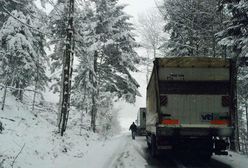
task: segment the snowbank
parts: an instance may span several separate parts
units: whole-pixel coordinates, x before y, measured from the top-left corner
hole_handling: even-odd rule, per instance
[[[229,155],[227,156],[213,156],[213,160],[214,159],[223,163],[225,163],[231,167],[234,168],[247,168],[248,164],[248,160],[247,156],[242,155],[234,152],[228,151]]]

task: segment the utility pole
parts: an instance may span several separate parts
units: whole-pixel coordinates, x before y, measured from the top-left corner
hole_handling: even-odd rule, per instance
[[[67,13],[68,23],[66,31],[66,39],[65,46],[66,46],[63,57],[62,81],[61,95],[59,116],[59,120],[58,125],[61,136],[63,136],[64,133],[66,129],[70,107],[70,100],[71,88],[72,68],[73,61],[74,47],[74,31],[73,27],[74,15],[74,0],[66,0],[66,7]]]

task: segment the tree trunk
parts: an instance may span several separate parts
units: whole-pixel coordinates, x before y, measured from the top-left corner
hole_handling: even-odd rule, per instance
[[[226,60],[227,56],[227,50],[226,46],[223,46],[223,56]]]
[[[96,116],[97,112],[96,101],[96,96],[94,93],[92,96],[92,102],[91,117],[91,128],[93,132],[96,132]]]
[[[2,108],[0,109],[4,110],[5,103],[7,91],[7,83],[6,83],[4,88],[4,92],[2,100]]]
[[[215,59],[216,55],[216,44],[215,37],[214,34],[212,38],[213,38],[212,44],[213,42],[212,46],[213,45],[212,47],[213,51],[213,56]],[[213,28],[212,29],[213,31]]]
[[[94,56],[94,61],[93,66],[94,66],[93,70],[94,68],[94,74],[92,71],[91,74],[90,78],[93,85],[93,89],[91,94],[92,98],[92,102],[91,115],[91,128],[93,131],[94,133],[96,130],[96,118],[98,109],[97,108],[98,89],[97,80],[97,61],[98,55],[97,51],[95,51]]]
[[[84,118],[83,110],[81,111],[80,120],[80,128],[79,135],[82,136],[83,122],[83,116]],[[87,106],[85,110],[86,112],[87,114]],[[82,109],[84,108],[79,108]]]
[[[70,107],[70,100],[71,84],[72,68],[72,64],[74,51],[74,32],[73,28],[74,12],[74,0],[71,0],[67,2],[68,16],[68,23],[66,31],[67,32],[66,39],[66,47],[64,53],[64,60],[62,80],[62,84],[63,86],[61,91],[62,93],[61,102],[60,106],[61,106],[60,116],[59,125],[59,130],[61,134],[62,137],[67,127],[67,124]]]
[[[153,46],[153,51],[154,61],[156,57],[156,46]]]
[[[4,93],[2,103],[2,108],[0,109],[4,110],[4,109],[6,98],[8,86],[7,87],[8,83],[7,78],[6,80],[4,89]],[[13,86],[15,74],[15,68],[14,70],[11,81],[10,86]]]
[[[246,148],[246,154],[248,154],[248,107],[246,103],[245,107],[246,115],[246,142],[245,140]]]
[[[148,86],[149,78],[149,52],[146,48],[147,55],[146,68],[146,83]]]
[[[60,88],[59,104],[58,109],[57,120],[58,132],[60,132],[61,128],[62,115],[61,111],[62,107],[61,108],[62,100],[62,94],[63,86],[62,82],[64,77],[63,78],[63,74],[62,73]]]
[[[36,98],[36,93],[37,95],[36,91],[38,86],[37,87],[38,83],[38,69],[37,70],[36,78],[35,85],[35,89],[33,97],[32,107],[32,111],[34,111]],[[37,114],[35,114],[35,117],[37,117]],[[38,68],[38,66],[36,67]]]
[[[232,97],[231,105],[230,109],[231,115],[232,126],[234,127],[234,132],[233,136],[230,137],[230,144],[231,150],[236,151],[240,151],[239,136],[239,127],[238,118],[239,118],[237,110],[237,58],[235,58],[231,60],[231,73],[232,71],[231,78],[231,89],[230,87],[231,93],[231,99]]]
[[[35,101],[36,97],[36,92],[35,92],[34,92],[32,106],[32,111],[34,111],[35,102],[36,100]],[[37,117],[37,114],[35,114],[35,117]],[[34,90],[36,91],[36,89]]]
[[[19,92],[18,90],[19,96],[20,103],[21,102],[23,102],[24,92],[23,88],[24,90],[24,88],[21,84],[19,87]]]

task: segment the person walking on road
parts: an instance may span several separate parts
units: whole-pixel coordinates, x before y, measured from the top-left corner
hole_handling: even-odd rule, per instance
[[[135,139],[135,135],[137,130],[137,127],[134,122],[133,122],[130,127],[129,130],[131,130],[132,134],[132,139]]]

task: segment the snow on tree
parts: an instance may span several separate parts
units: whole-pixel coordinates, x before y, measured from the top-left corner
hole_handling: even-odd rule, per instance
[[[159,13],[158,9],[152,9],[154,10],[150,10],[149,13],[147,13],[143,15],[139,15],[138,22],[139,22],[138,27],[138,31],[140,35],[141,39],[141,44],[149,53],[151,52],[154,58],[158,56],[159,56],[159,48],[161,47],[162,43],[165,39],[165,35],[163,31],[163,27],[164,25],[163,21],[163,17],[161,13]]]
[[[238,121],[235,122],[238,123],[238,129],[239,141],[237,145],[236,143],[236,149],[238,145],[239,147],[237,148],[241,150],[239,151],[247,155],[248,155],[248,114],[247,110],[248,106],[248,94],[247,90],[248,84],[248,68],[246,67],[239,67],[238,80],[237,84],[238,88],[237,89],[238,100],[237,104],[238,110]]]
[[[75,101],[79,104],[84,100],[86,95],[90,101],[89,103],[92,119],[91,125],[94,132],[96,129],[96,119],[100,102],[100,95],[104,93],[111,93],[112,98],[119,98],[131,103],[135,102],[135,97],[140,94],[137,89],[139,85],[131,75],[129,71],[137,71],[135,64],[139,61],[137,53],[134,51],[134,47],[138,46],[134,39],[134,35],[132,33],[133,28],[131,23],[127,21],[131,18],[123,12],[125,6],[117,4],[117,0],[103,0],[99,1],[92,1],[95,3],[87,6],[86,13],[82,17],[80,35],[81,40],[77,39],[82,43],[76,43],[76,50],[80,48],[80,54],[78,55],[80,62],[76,70],[77,74],[75,78],[74,93],[75,93],[74,98],[79,98]]]
[[[146,67],[146,80],[148,84],[150,73],[151,75],[152,67],[152,61],[157,57],[163,57],[164,55],[163,51],[160,48],[166,39],[167,34],[165,34],[163,30],[164,24],[162,15],[157,8],[153,9],[150,9],[147,13],[140,15],[139,15],[137,27],[138,27],[137,30],[139,34],[141,47],[143,47],[146,51],[145,57],[142,58],[141,63],[143,63]]]
[[[2,122],[0,120],[0,135],[4,129]]]
[[[52,80],[55,81],[51,87],[51,89],[55,92],[59,92],[60,90],[61,80],[61,76],[62,72],[61,71],[62,67],[62,63],[65,46],[66,31],[67,23],[67,18],[66,14],[65,5],[66,5],[64,0],[58,0],[53,9],[50,13],[49,16],[49,20],[48,27],[50,35],[49,36],[49,44],[52,48],[53,49],[53,53],[49,56],[51,60],[51,66]]]
[[[226,27],[227,28],[222,31],[218,33],[218,35],[220,39],[219,43],[224,46],[232,49],[235,54],[235,56],[241,56],[248,57],[248,34],[247,30],[248,24],[247,19],[248,21],[248,5],[246,0],[223,0],[220,6],[222,10],[226,11],[227,14],[229,19],[225,22]]]
[[[170,34],[170,39],[164,45],[165,49],[169,49],[168,54],[170,56],[201,56],[218,57],[222,55],[222,48],[217,45],[215,34],[221,30],[222,26],[222,13],[218,12],[217,7],[218,1],[214,0],[164,0],[164,5],[163,9],[165,14],[165,26],[164,30]]]
[[[41,33],[42,29],[39,29],[43,26],[39,17],[42,13],[37,9],[31,1],[28,2],[31,2],[24,7],[22,12],[19,8],[10,12],[7,8],[4,8],[2,12],[5,12],[8,16],[7,20],[3,24],[0,30],[1,52],[1,69],[0,71],[1,81],[5,86],[9,86],[17,88],[19,90],[14,90],[12,93],[16,95],[21,101],[23,94],[23,89],[30,87],[35,87],[35,89],[44,90],[47,83],[48,78],[45,74],[45,67],[46,55],[44,49],[44,34]]]
[[[121,129],[118,120],[118,110],[113,108],[113,101],[112,94],[109,92],[101,92],[99,93],[98,108],[98,113],[96,123],[98,132],[104,136],[107,136],[111,134],[118,133],[119,133]]]
[[[49,44],[52,49],[52,54],[48,55],[51,60],[51,71],[52,75],[51,78],[53,85],[49,88],[55,92],[59,92],[61,87],[61,77],[62,71],[61,73],[64,50],[66,45],[66,32],[68,20],[67,15],[66,0],[58,0],[55,5],[54,3],[53,9],[49,14],[48,28],[49,32]],[[79,10],[82,14],[83,13],[85,12],[81,10],[78,8],[82,8],[83,3],[82,1],[82,5],[76,5],[75,7],[74,16],[74,20],[75,34],[79,34],[76,32],[80,30],[80,28],[78,25],[79,21],[78,19],[80,15]],[[79,50],[76,50],[74,55],[78,55],[77,52]],[[76,40],[75,43],[81,43],[80,41]]]
[[[59,131],[62,137],[66,129],[70,108],[71,87],[72,79],[73,64],[74,54],[74,29],[74,15],[75,7],[74,9],[75,4],[74,0],[71,0],[66,2],[66,7],[65,9],[67,17],[66,37],[63,58],[63,64],[61,82],[60,100],[60,104],[59,108],[60,112],[58,114],[58,125]]]
[[[8,19],[9,16],[7,12],[6,14],[6,10],[12,12],[10,11],[17,10],[21,10],[25,13],[28,12],[27,5],[26,4],[30,4],[31,1],[32,3],[32,0],[26,0],[26,2],[27,3],[25,4],[21,2],[21,0],[1,0],[0,3],[1,8],[0,11],[1,11],[0,14],[0,27],[2,27],[4,22]]]
[[[244,154],[248,155],[248,114],[248,94],[247,90],[248,84],[248,71],[247,67],[240,67],[239,70],[238,81],[237,83],[238,87],[237,91],[238,89],[238,124],[239,130],[238,128],[239,134],[239,144],[240,152],[244,153]]]
[[[247,30],[248,24],[247,19],[248,21],[248,5],[246,0],[222,0],[219,7],[226,15],[228,19],[224,23],[226,28],[216,34],[219,39],[219,44],[223,46],[231,51],[228,57],[232,57],[239,62],[239,57],[248,57],[248,35]],[[236,144],[232,145],[232,149],[237,150],[242,149],[240,150],[247,151],[247,142],[246,140],[245,148],[240,147],[240,143],[248,138],[245,136],[243,136],[244,132],[248,132],[246,127],[247,125],[241,123],[247,123],[247,118],[243,117],[247,106],[247,88],[247,80],[248,82],[247,73],[247,67],[239,67],[237,63],[237,67],[239,68],[238,81],[238,105],[240,113],[238,113],[236,118],[235,123],[238,123],[239,128],[235,129],[235,143]]]

